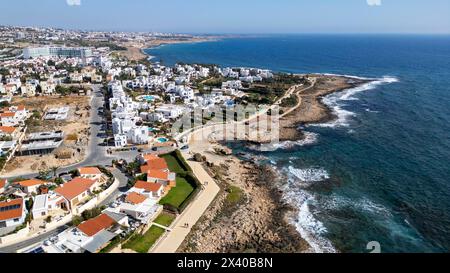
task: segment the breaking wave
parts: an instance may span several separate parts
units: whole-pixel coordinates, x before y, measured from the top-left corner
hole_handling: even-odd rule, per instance
[[[310,132],[304,132],[304,138],[300,140],[296,141],[285,141],[277,143],[264,144],[260,145],[249,145],[248,147],[249,149],[264,152],[272,152],[281,149],[289,149],[293,148],[297,146],[302,146],[311,145],[317,142],[318,138],[318,134]]]
[[[328,232],[323,223],[316,218],[313,208],[316,202],[314,195],[308,192],[302,188],[302,183],[311,183],[323,181],[329,178],[329,174],[324,170],[319,168],[297,169],[291,166],[287,168],[288,183],[284,184],[284,190],[283,199],[290,204],[297,208],[298,212],[292,220],[292,223],[303,239],[307,241],[311,248],[311,251],[317,253],[333,253],[337,252],[333,245],[324,235]]]
[[[382,78],[376,79],[358,77],[345,75],[340,75],[345,77],[366,80],[370,80],[372,81],[360,86],[345,90],[341,92],[335,93],[327,96],[323,99],[323,103],[330,107],[337,118],[331,122],[320,124],[314,124],[309,126],[328,127],[332,128],[337,127],[348,127],[350,118],[356,116],[356,114],[350,111],[343,109],[346,105],[341,102],[346,101],[359,100],[354,95],[363,91],[372,90],[381,85],[393,83],[400,81],[396,77],[386,76]],[[332,75],[331,73],[326,75]]]
[[[303,182],[318,182],[326,180],[330,178],[330,177],[327,171],[323,169],[319,168],[299,169],[297,169],[289,165],[288,169],[291,174]]]

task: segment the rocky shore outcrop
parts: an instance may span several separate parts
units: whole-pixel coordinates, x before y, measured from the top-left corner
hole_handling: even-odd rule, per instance
[[[231,253],[236,252],[281,253],[301,252],[308,249],[308,245],[288,222],[287,216],[294,210],[281,201],[281,195],[277,187],[276,178],[271,169],[263,166],[257,166],[251,162],[242,162],[236,159],[230,159],[225,165],[210,170],[219,181],[223,189],[210,208],[195,227],[179,251],[184,252],[198,252],[202,253],[219,252]],[[238,204],[230,204],[228,200],[229,194],[227,188],[231,185],[238,186],[242,191],[242,197]],[[238,170],[239,176],[230,174],[222,176],[227,169]]]

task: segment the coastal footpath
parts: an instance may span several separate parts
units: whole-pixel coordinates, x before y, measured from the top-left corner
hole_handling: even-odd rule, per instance
[[[216,152],[228,149],[223,142],[216,141],[215,136],[225,130],[227,126],[209,126],[193,131],[189,138],[189,146],[192,153],[198,153],[206,157],[206,169],[216,180],[221,189],[217,197],[194,228],[178,251],[186,252],[313,252],[310,246],[299,234],[291,222],[297,210],[284,202],[282,187],[284,178],[279,176],[278,172],[267,166],[259,166],[257,157],[244,160],[234,155],[226,155]],[[329,122],[336,118],[333,112],[321,100],[327,95],[367,83],[367,81],[338,76],[316,75],[307,75],[310,81],[310,85],[290,89],[285,92],[297,97],[297,103],[290,107],[282,107],[283,113],[280,122],[280,137],[282,141],[300,141],[306,136],[297,128],[305,124]],[[264,139],[248,141],[248,139],[235,139],[239,141],[253,145],[264,145]],[[248,123],[250,127],[255,125],[258,116],[254,116]],[[203,139],[207,135],[208,142],[197,141]]]

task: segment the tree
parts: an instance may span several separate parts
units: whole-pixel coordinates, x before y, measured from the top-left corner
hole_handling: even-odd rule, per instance
[[[127,173],[134,176],[134,175],[138,169],[139,169],[140,165],[137,161],[132,161],[134,162],[130,162],[127,166]]]
[[[26,207],[28,211],[32,211],[31,210],[33,206],[33,202],[34,204],[33,198],[29,198],[25,203]]]
[[[53,173],[53,177],[56,177],[57,176],[57,172],[59,168],[60,167],[55,166],[51,167],[50,171],[51,170]]]
[[[58,185],[60,185],[64,183],[64,180],[60,177],[56,177],[58,178],[55,178],[54,182]]]
[[[40,170],[39,173],[39,177],[42,179],[47,179],[50,173],[50,171],[48,170]]]

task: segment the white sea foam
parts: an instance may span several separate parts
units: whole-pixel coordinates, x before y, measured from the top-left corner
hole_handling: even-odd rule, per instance
[[[285,141],[277,143],[264,144],[260,145],[250,145],[248,148],[259,151],[266,152],[270,152],[275,151],[281,149],[290,149],[296,146],[303,146],[310,145],[316,143],[318,138],[318,134],[310,132],[304,132],[304,138],[300,140],[296,141]]]
[[[348,207],[358,210],[362,212],[367,213],[380,217],[389,218],[393,216],[390,210],[384,206],[369,199],[368,198],[352,199],[346,197],[334,195],[330,195],[321,205],[321,207],[328,210],[337,210],[344,209]]]
[[[318,182],[326,180],[330,178],[330,176],[327,171],[321,168],[320,168],[297,169],[289,165],[288,169],[290,173],[303,182]]]
[[[386,84],[394,83],[399,81],[397,78],[389,76],[377,79],[364,78],[352,76],[344,75],[339,76],[345,76],[351,78],[367,80],[371,80],[372,81],[360,86],[329,95],[324,98],[323,101],[327,106],[331,108],[333,112],[338,118],[328,123],[320,124],[314,124],[309,126],[328,127],[348,127],[350,118],[356,116],[356,114],[350,111],[343,109],[346,105],[341,103],[344,101],[358,100],[354,95],[361,92],[374,89],[381,85]],[[325,74],[328,75],[333,75],[331,74]]]
[[[301,184],[303,182],[315,182],[327,179],[328,175],[325,170],[316,168],[307,169],[303,170],[290,167],[288,169],[288,177],[290,177],[287,184],[284,187],[284,193],[283,197],[285,201],[294,206],[298,209],[298,213],[292,221],[292,222],[296,229],[300,234],[302,238],[306,240],[311,247],[311,251],[318,253],[328,252],[333,253],[336,251],[331,242],[324,237],[327,232],[326,226],[315,217],[315,213],[311,208],[316,202],[314,195],[302,189]]]

